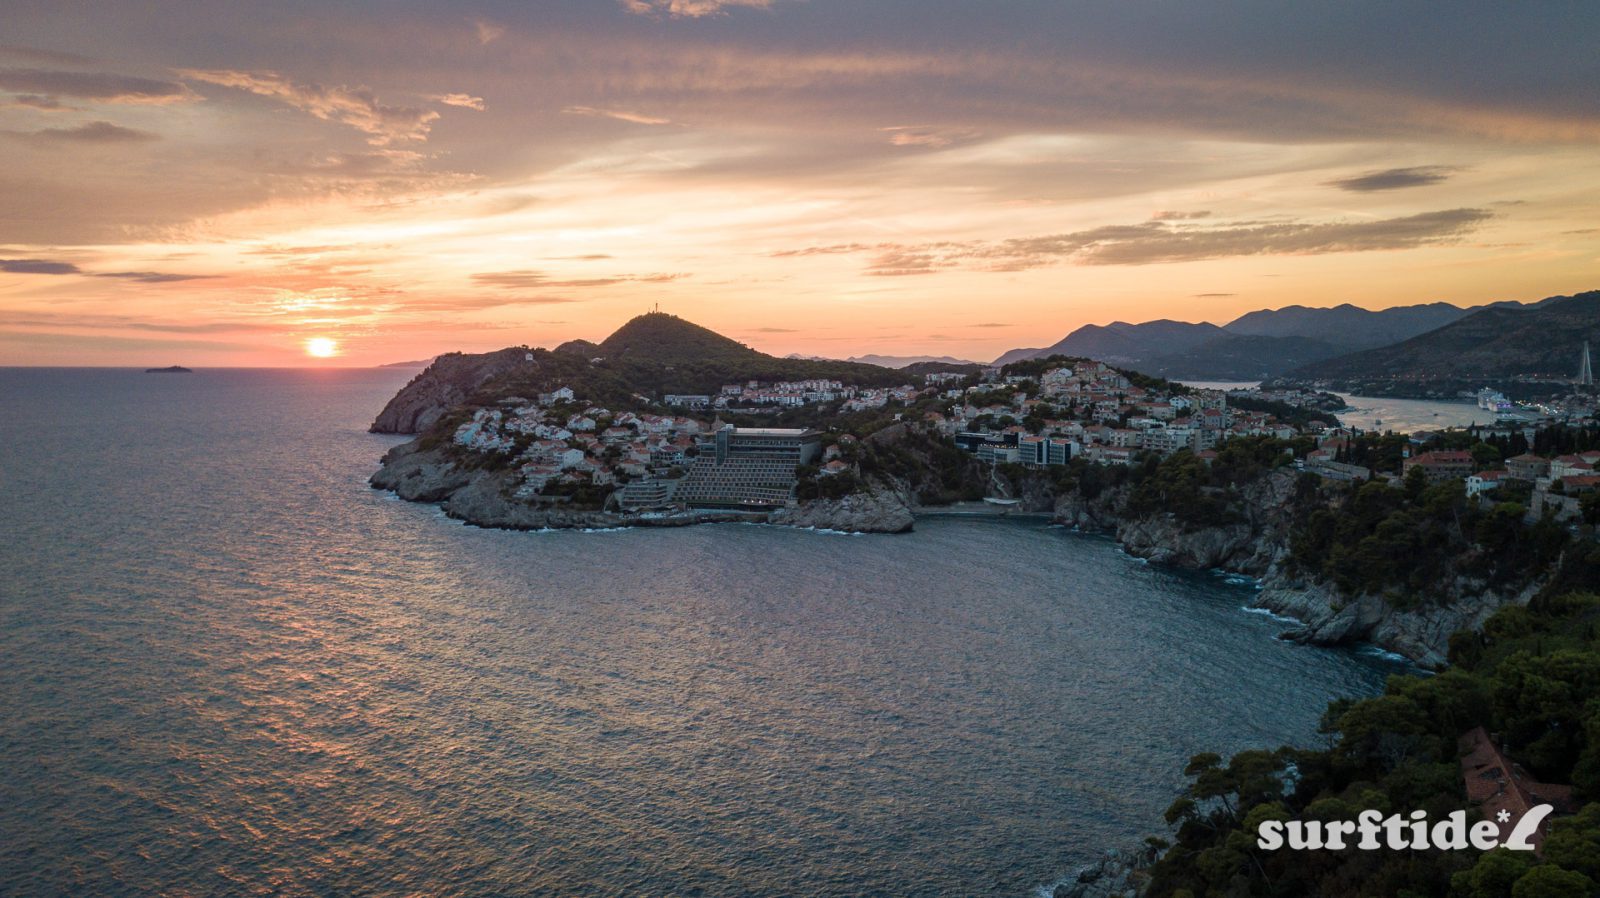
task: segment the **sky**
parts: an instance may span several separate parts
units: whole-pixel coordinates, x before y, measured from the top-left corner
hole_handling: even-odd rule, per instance
[[[1334,4],[952,0],[547,0],[494,3],[92,3],[7,1],[0,50],[0,365],[369,365],[606,335],[633,316],[658,307],[775,355],[948,355],[985,362],[1014,347],[1048,345],[1082,324],[1167,318],[1220,323],[1262,307],[1523,301],[1600,287],[1600,7],[1591,0],[1526,4],[1349,0]]]

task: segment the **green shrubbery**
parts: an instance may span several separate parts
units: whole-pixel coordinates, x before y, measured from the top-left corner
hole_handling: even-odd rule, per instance
[[[1392,677],[1383,695],[1369,700],[1333,702],[1323,720],[1330,746],[1322,750],[1243,751],[1226,763],[1213,754],[1195,756],[1186,772],[1193,782],[1168,812],[1177,840],[1152,871],[1151,896],[1430,896],[1445,897],[1591,895],[1600,879],[1600,804],[1588,803],[1574,816],[1552,819],[1543,858],[1503,851],[1262,851],[1256,847],[1256,826],[1266,819],[1350,819],[1369,807],[1386,813],[1426,810],[1432,820],[1467,806],[1457,755],[1458,738],[1479,724],[1505,737],[1510,754],[1545,782],[1572,782],[1581,801],[1600,800],[1600,596],[1588,592],[1541,595],[1529,607],[1510,606],[1495,614],[1480,635],[1460,633],[1452,643],[1452,668],[1435,677]],[[1592,567],[1565,571],[1564,581],[1587,580],[1589,590],[1597,585]]]

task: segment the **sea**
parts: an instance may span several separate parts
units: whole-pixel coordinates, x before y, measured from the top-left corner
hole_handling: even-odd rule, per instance
[[[1144,564],[1105,539],[1026,519],[924,518],[910,535],[847,535],[744,524],[586,532],[511,532],[473,528],[366,486],[381,454],[401,439],[365,431],[410,370],[206,370],[174,375],[115,369],[0,369],[0,892],[7,895],[848,896],[1040,895],[1103,853],[1164,832],[1160,814],[1184,786],[1183,764],[1196,752],[1321,743],[1316,724],[1329,699],[1375,694],[1404,664],[1371,649],[1315,649],[1276,639],[1286,623],[1244,609],[1255,587],[1241,578]]]
[[[1337,393],[1349,407],[1336,413],[1342,424],[1365,431],[1406,433],[1493,424],[1497,421],[1495,412],[1478,407],[1474,401],[1465,399],[1454,401],[1420,400]],[[1188,381],[1188,385],[1206,389],[1249,389],[1259,386],[1260,381],[1238,382]]]

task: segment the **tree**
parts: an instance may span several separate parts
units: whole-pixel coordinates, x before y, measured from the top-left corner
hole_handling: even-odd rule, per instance
[[[1511,898],[1588,898],[1593,894],[1594,882],[1583,874],[1566,870],[1552,863],[1547,863],[1533,868],[1516,881],[1511,890]]]

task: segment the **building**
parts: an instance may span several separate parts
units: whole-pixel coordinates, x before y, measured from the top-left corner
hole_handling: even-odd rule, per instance
[[[1556,813],[1573,813],[1576,809],[1571,786],[1546,784],[1534,780],[1526,771],[1506,758],[1489,733],[1481,725],[1462,735],[1459,741],[1460,767],[1468,800],[1480,808],[1483,819],[1497,824],[1501,841],[1508,839],[1515,825],[1534,805],[1551,804]],[[1542,853],[1548,818],[1530,839],[1536,853]],[[1497,818],[1502,810],[1509,816],[1503,823]]]
[[[1421,468],[1430,484],[1451,480],[1463,479],[1472,473],[1473,459],[1470,453],[1462,450],[1437,450],[1427,452],[1405,459],[1402,464],[1402,475],[1409,475],[1412,470]]]
[[[1549,460],[1533,454],[1522,454],[1511,458],[1506,461],[1507,477],[1511,479],[1533,482],[1549,474],[1551,465]]]
[[[623,510],[633,510],[668,507],[673,504],[680,480],[676,479],[645,477],[630,482],[618,491],[618,501]]]
[[[698,446],[698,453],[676,491],[675,500],[691,506],[710,507],[769,507],[787,504],[792,499],[798,466],[812,462],[820,453],[820,433],[808,430],[773,428],[741,428],[725,425],[702,439]]]
[[[1081,446],[1073,441],[1061,438],[1038,436],[1024,436],[1019,439],[1017,447],[1018,453],[1018,461],[1029,467],[1040,467],[1067,464],[1073,456],[1081,452]]]
[[[710,395],[693,394],[666,394],[662,399],[668,406],[678,406],[693,409],[703,409],[709,406],[712,402]]]
[[[1509,479],[1509,472],[1505,470],[1481,471],[1466,478],[1466,492],[1469,497],[1485,492],[1497,489],[1503,481]]]

